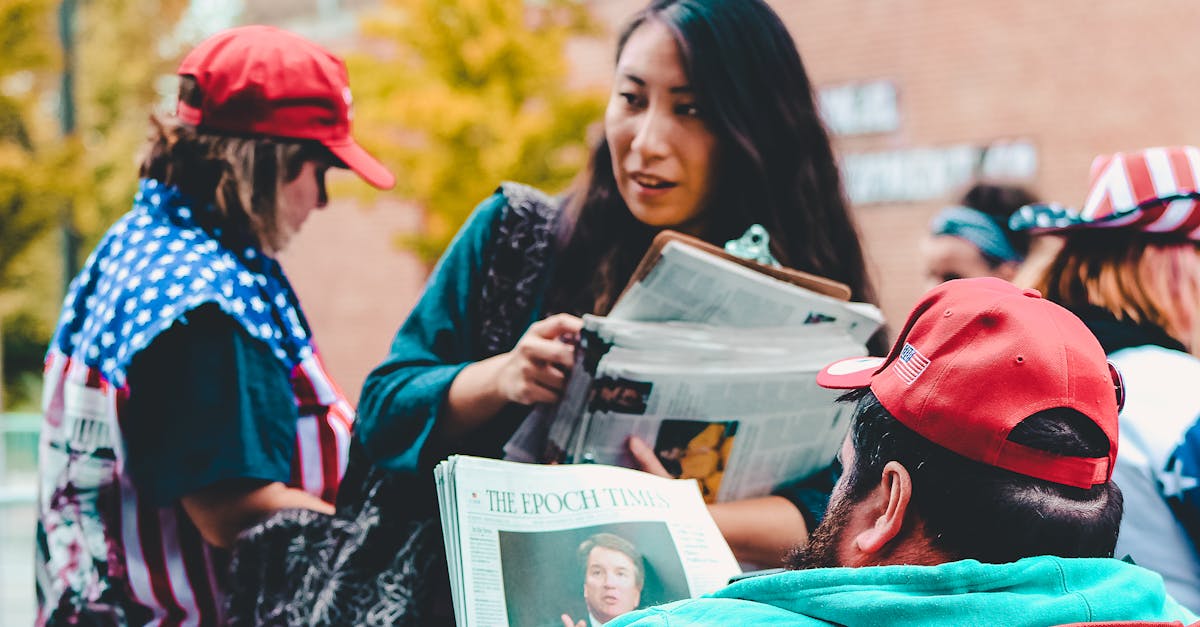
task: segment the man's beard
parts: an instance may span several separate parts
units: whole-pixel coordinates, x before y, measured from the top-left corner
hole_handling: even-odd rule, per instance
[[[848,500],[841,495],[835,495],[828,508],[824,519],[810,534],[807,544],[793,548],[784,560],[788,569],[801,570],[820,568],[829,568],[842,566],[838,557],[838,548],[841,543],[843,533],[849,521],[851,508]]]

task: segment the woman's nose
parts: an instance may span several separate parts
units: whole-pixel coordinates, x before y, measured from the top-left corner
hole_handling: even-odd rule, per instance
[[[667,116],[657,111],[652,108],[646,112],[640,121],[631,148],[641,155],[644,161],[650,161],[664,157],[668,154],[669,146],[667,139],[669,133]]]

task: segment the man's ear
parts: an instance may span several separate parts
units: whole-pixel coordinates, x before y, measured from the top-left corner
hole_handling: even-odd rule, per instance
[[[902,531],[912,492],[911,478],[906,468],[897,461],[889,461],[883,469],[879,486],[875,488],[867,499],[872,505],[871,515],[876,516],[872,524],[856,534],[853,541],[854,548],[865,554],[877,554],[897,538]]]

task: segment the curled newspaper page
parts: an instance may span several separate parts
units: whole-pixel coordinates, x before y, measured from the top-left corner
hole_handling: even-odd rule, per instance
[[[647,442],[670,475],[697,480],[707,502],[723,502],[764,495],[822,470],[831,463],[848,428],[849,408],[836,404],[837,392],[820,388],[814,380],[821,367],[839,359],[866,355],[865,341],[881,326],[882,316],[874,305],[843,301],[741,265],[681,241],[669,241],[642,261],[649,270],[630,284],[608,316],[586,316],[575,362],[559,404],[536,407],[504,447],[506,460],[549,463],[596,463],[634,467],[627,445],[630,435]]]

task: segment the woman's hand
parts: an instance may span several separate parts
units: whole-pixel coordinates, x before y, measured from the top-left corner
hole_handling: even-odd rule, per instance
[[[582,319],[568,314],[557,314],[531,325],[512,350],[502,356],[502,362],[496,374],[497,392],[507,401],[524,404],[556,402],[561,395],[567,375],[573,366],[575,345],[582,326]]]
[[[493,417],[508,403],[528,404],[558,401],[565,383],[566,377],[574,363],[575,344],[582,327],[582,319],[568,314],[556,314],[531,325],[511,351],[466,366],[452,382],[442,414],[440,427],[444,435],[452,438],[464,435]]]

